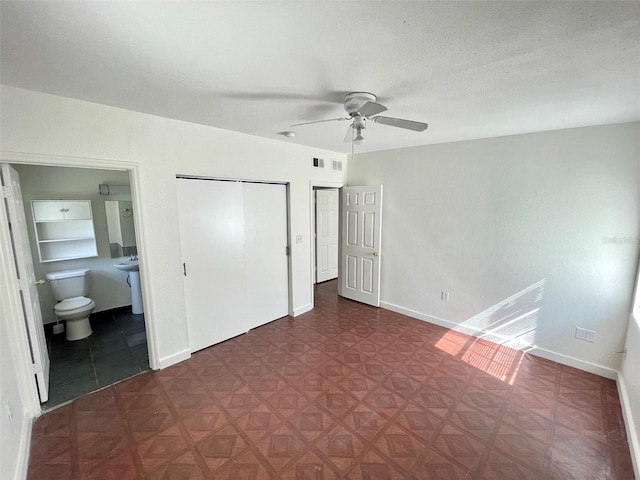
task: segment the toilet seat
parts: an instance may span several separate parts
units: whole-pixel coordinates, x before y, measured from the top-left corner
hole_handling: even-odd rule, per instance
[[[72,298],[66,299],[55,305],[54,310],[57,314],[67,314],[80,309],[84,309],[88,307],[94,303],[92,299],[85,297],[76,297]]]

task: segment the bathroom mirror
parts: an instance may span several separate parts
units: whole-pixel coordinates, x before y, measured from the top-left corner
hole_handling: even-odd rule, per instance
[[[137,250],[134,226],[132,201],[110,200],[104,202],[107,222],[107,226],[111,256],[113,258],[126,256],[137,255]]]

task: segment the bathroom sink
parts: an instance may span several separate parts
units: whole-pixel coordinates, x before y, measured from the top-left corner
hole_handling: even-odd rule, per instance
[[[121,270],[129,272],[135,271],[139,271],[139,264],[138,260],[133,260],[131,261],[121,262],[117,264],[114,264],[114,268],[115,267]]]

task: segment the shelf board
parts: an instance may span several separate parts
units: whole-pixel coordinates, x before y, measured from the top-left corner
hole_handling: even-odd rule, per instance
[[[94,240],[94,237],[73,237],[71,238],[52,239],[48,240],[38,240],[38,243],[44,243],[63,242],[75,241],[90,240]]]

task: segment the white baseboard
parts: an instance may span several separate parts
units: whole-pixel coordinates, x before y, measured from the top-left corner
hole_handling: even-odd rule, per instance
[[[310,311],[314,308],[312,304],[307,304],[302,307],[296,308],[293,311],[293,312],[292,316],[295,317],[301,315]]]
[[[160,358],[158,362],[160,369],[163,369],[188,359],[191,357],[191,352],[189,348],[184,350],[176,353],[167,357]]]
[[[618,373],[617,371],[600,365],[578,359],[534,346],[526,352],[565,365],[591,373],[613,380],[617,380]]]
[[[633,466],[635,478],[640,480],[640,440],[635,425],[632,406],[627,391],[624,379],[622,375],[618,375],[617,380],[617,384],[622,410],[623,418],[627,434],[627,438],[630,450],[631,458]]]
[[[29,416],[22,424],[21,432],[20,447],[16,464],[16,469],[14,479],[17,480],[27,480],[29,457],[30,453],[32,428],[34,419],[33,417]],[[28,411],[26,414],[30,415]]]
[[[591,373],[611,379],[615,380],[618,376],[617,371],[612,369],[578,359],[562,354],[544,349],[534,346],[527,348],[528,353]],[[449,329],[450,329],[473,336],[480,336],[488,333],[481,330],[467,326],[458,324],[447,320],[386,302],[380,302],[381,307],[395,312]]]

